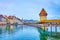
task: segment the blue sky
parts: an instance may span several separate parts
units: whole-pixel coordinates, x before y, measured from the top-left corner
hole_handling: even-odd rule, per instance
[[[14,15],[20,18],[26,19],[30,19],[39,20],[39,14],[42,8],[43,8],[47,11],[48,15],[48,17],[47,15],[48,19],[59,19],[60,17],[60,0],[0,0],[0,14],[6,15],[10,16],[8,15]]]

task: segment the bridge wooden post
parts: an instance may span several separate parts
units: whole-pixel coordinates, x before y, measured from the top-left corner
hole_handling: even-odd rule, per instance
[[[47,30],[48,30],[48,24],[47,23],[43,24],[43,25],[42,29]]]
[[[57,25],[55,26],[55,33],[57,33]],[[57,23],[56,23],[57,24]]]
[[[51,27],[51,37],[52,35],[52,25]]]
[[[44,33],[45,31],[45,25],[44,27]]]

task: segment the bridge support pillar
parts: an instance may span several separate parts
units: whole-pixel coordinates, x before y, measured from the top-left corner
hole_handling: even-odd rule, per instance
[[[44,26],[40,28],[44,29],[42,30],[48,30],[48,27]]]

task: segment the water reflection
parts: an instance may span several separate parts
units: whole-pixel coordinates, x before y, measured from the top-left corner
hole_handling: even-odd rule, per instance
[[[7,33],[11,33],[16,31],[20,29],[24,29],[22,27],[22,25],[0,25],[0,34]]]
[[[55,34],[53,36],[53,32],[52,34],[49,27],[49,30],[44,30],[41,28],[33,27],[25,25],[1,25],[0,28],[0,40],[60,40],[60,35],[59,37],[59,38],[58,38],[54,36]],[[58,29],[57,31],[59,31]],[[59,27],[58,28],[59,30]]]
[[[59,31],[60,30],[59,27],[53,27],[51,31],[51,27],[48,28],[49,30],[43,30],[42,28],[38,28],[38,31],[40,33],[40,40],[60,40],[60,32]],[[55,30],[53,30],[54,28]],[[56,28],[57,28],[57,29]],[[59,29],[59,30],[58,30]]]

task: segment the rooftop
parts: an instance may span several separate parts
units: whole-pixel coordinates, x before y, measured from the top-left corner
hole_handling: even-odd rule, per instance
[[[44,9],[43,7],[41,11],[39,14],[39,16],[47,16],[47,13]]]

